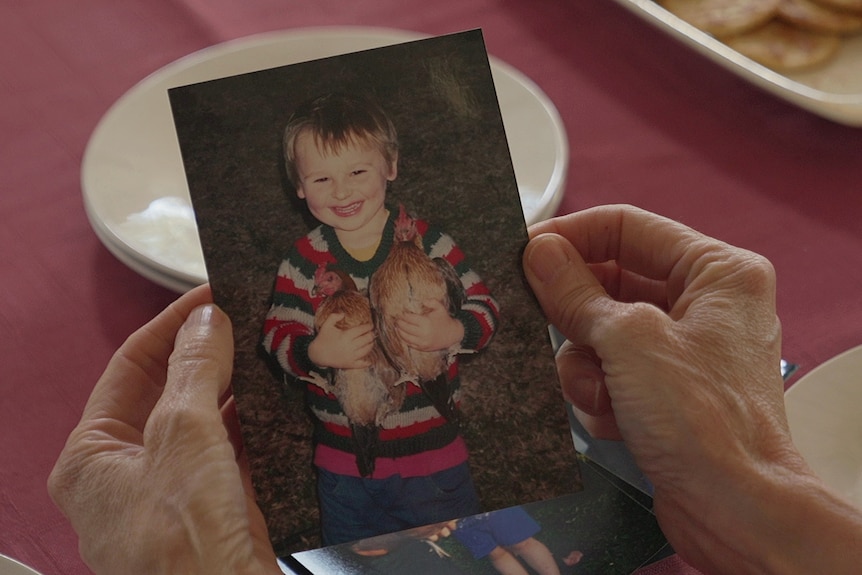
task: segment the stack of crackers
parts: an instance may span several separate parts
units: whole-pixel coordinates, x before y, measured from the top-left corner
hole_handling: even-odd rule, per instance
[[[655,0],[663,7],[680,18],[717,38],[740,53],[773,69],[784,72],[810,68],[824,64],[834,57],[845,37],[862,32],[862,0]]]

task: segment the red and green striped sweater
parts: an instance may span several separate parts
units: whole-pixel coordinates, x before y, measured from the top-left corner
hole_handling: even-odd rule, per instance
[[[322,300],[321,296],[312,296],[315,270],[324,263],[350,274],[361,291],[367,289],[369,278],[389,254],[393,239],[395,209],[391,211],[376,254],[368,261],[358,262],[344,250],[331,227],[322,224],[296,242],[279,268],[273,292],[272,303],[264,325],[263,346],[289,377],[307,377],[311,371],[320,371],[309,359],[307,349],[314,336],[313,322],[315,310]],[[381,478],[396,474],[406,477],[435,473],[467,461],[467,450],[456,426],[443,418],[417,386],[408,384],[406,398],[400,410],[389,415],[382,424],[379,435],[378,454],[373,478]],[[495,332],[499,316],[498,304],[480,278],[469,266],[463,254],[450,236],[430,226],[424,220],[416,220],[426,253],[433,257],[443,257],[453,265],[466,290],[467,300],[457,316],[464,326],[465,336],[461,343],[462,349],[478,351],[487,345]],[[307,402],[315,419],[315,464],[333,473],[358,476],[348,420],[335,397],[322,391],[318,386],[308,383],[306,387]],[[457,357],[448,370],[456,404],[461,398]]]

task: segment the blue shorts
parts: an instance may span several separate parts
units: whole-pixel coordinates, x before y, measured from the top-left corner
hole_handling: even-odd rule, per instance
[[[457,527],[451,534],[468,549],[476,560],[486,556],[497,547],[507,547],[521,542],[537,534],[542,528],[520,505],[474,516],[459,520]]]
[[[428,476],[404,478],[398,475],[382,479],[374,479],[341,475],[318,468],[318,490],[320,505],[323,545],[333,545],[476,514],[481,510],[467,462]]]

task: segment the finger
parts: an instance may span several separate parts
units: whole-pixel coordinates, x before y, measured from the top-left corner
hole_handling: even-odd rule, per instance
[[[244,445],[242,440],[239,420],[235,400],[232,394],[229,394],[222,404],[220,408],[223,423],[228,433],[228,438],[233,446],[237,459],[244,453]]]
[[[399,334],[400,338],[409,348],[417,350],[422,351],[423,339],[418,335],[414,334],[407,330],[399,329]]]
[[[350,328],[344,331],[351,337],[356,338],[369,337],[373,339],[374,335],[374,327],[373,323],[367,323],[365,324],[361,324]]]
[[[421,316],[417,316],[413,314],[405,314],[396,321],[396,328],[401,336],[402,337],[414,337],[419,335],[422,331],[422,323]]]
[[[620,302],[644,302],[653,304],[663,310],[667,311],[669,307],[667,285],[665,281],[650,279],[622,268],[614,261],[588,264],[589,268],[611,297]]]
[[[531,238],[548,232],[561,235],[571,242],[586,261],[591,263],[615,261],[623,268],[647,278],[664,281],[670,280],[672,275],[687,274],[692,259],[686,257],[698,248],[707,238],[694,230],[674,221],[631,206],[601,206],[540,222],[530,228]]]
[[[162,396],[159,400],[145,429],[145,443],[148,437],[160,436],[164,426],[176,423],[178,418],[188,419],[189,428],[198,427],[202,433],[219,430],[219,435],[226,433],[219,408],[219,400],[229,387],[233,361],[233,338],[230,319],[214,304],[205,304],[194,309],[178,332],[173,351],[169,358],[167,378]]]
[[[202,304],[213,301],[208,284],[191,290],[172,303],[161,313],[129,337],[114,355],[93,390],[83,412],[81,422],[116,421],[141,431],[153,407],[160,396],[165,382],[168,359],[173,349],[176,335],[191,310]]]
[[[366,367],[370,365],[370,361],[366,358],[371,352],[374,346],[374,342],[373,341],[362,345],[356,349],[355,357],[351,363],[353,367]]]
[[[346,316],[342,313],[333,313],[326,317],[326,318],[321,326],[321,330],[326,327],[335,327],[335,324],[343,319]]]
[[[376,339],[376,335],[372,325],[369,329],[362,326],[351,328],[346,335],[350,347],[354,350],[353,357],[363,357],[370,349],[373,345]],[[365,353],[359,353],[360,347]]]
[[[427,341],[430,336],[429,331],[430,329],[426,320],[421,316],[417,316],[416,320],[404,318],[398,320],[396,327],[399,335],[409,347],[416,348],[422,346]]]
[[[443,310],[444,308],[443,304],[440,300],[431,298],[423,301],[423,305],[424,315],[432,311]]]
[[[573,411],[577,419],[592,438],[607,440],[623,440],[623,437],[619,429],[613,412],[609,412],[602,415],[596,416],[584,412],[573,406]]]
[[[556,357],[556,364],[564,396],[576,407],[582,411],[594,416],[602,415],[611,412],[611,399],[604,381],[605,375],[601,368],[600,361],[592,349],[574,345],[567,341],[561,347]]]
[[[571,243],[561,236],[553,234],[543,234],[531,239],[525,250],[523,258],[525,274],[549,321],[568,339],[578,344],[594,347],[592,330],[611,315],[616,303],[612,300]]]

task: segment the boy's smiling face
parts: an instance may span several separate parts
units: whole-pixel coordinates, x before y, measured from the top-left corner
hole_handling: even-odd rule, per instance
[[[384,206],[387,182],[395,179],[397,172],[397,160],[387,162],[380,150],[370,142],[354,139],[335,150],[320,148],[311,133],[305,132],[296,137],[295,146],[296,167],[299,178],[297,193],[300,198],[305,199],[312,214],[321,222],[341,231],[361,233],[367,228],[386,220],[386,212]]]

